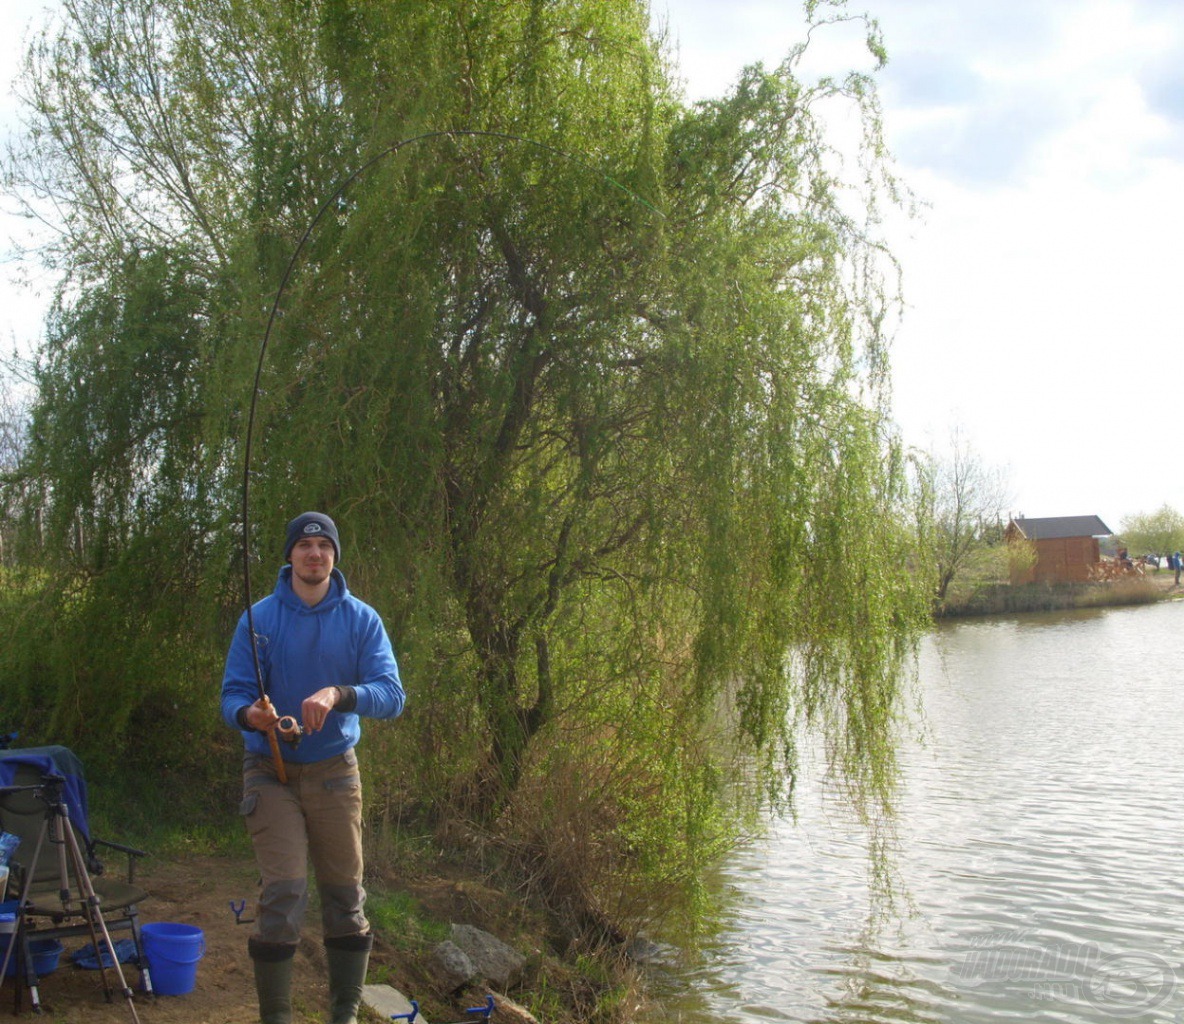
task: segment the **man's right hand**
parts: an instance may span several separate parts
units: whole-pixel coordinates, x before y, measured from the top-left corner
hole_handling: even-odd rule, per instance
[[[270,701],[266,698],[261,698],[249,707],[246,712],[246,721],[251,728],[259,732],[266,732],[273,728],[278,721],[279,717]]]

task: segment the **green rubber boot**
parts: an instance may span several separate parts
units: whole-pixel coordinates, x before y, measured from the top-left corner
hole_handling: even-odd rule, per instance
[[[265,943],[250,939],[248,945],[248,950],[253,961],[261,1024],[291,1024],[292,1019],[291,990],[295,946]]]
[[[373,940],[373,935],[368,934],[329,938],[324,941],[328,961],[331,1010],[330,1024],[357,1024],[357,1015],[361,1002]]]

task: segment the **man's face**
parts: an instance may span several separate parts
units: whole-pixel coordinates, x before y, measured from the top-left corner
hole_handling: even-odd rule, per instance
[[[295,576],[302,582],[310,586],[316,586],[324,582],[329,576],[334,566],[335,550],[333,543],[326,537],[303,537],[294,544],[289,557]]]

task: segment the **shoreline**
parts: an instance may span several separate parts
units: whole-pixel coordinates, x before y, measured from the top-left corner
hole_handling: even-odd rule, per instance
[[[1125,606],[1184,599],[1184,574],[1180,584],[1176,584],[1174,571],[1167,570],[1151,570],[1145,573],[1135,573],[1113,580],[1083,583],[1037,583],[1014,586],[1008,583],[995,584],[979,587],[963,598],[949,602],[934,612],[935,621],[968,617]]]

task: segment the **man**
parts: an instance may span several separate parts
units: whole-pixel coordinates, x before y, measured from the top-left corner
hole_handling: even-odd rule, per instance
[[[393,718],[404,708],[404,692],[390,641],[376,611],[350,594],[338,566],[342,552],[334,520],[319,512],[306,512],[288,523],[283,565],[274,592],[252,607],[259,665],[269,700],[260,699],[247,615],[241,618],[227,658],[220,702],[225,723],[242,731],[245,744],[243,813],[262,877],[255,929],[247,944],[254,966],[262,1024],[288,1024],[291,1020],[291,975],[307,899],[307,860],[312,862],[322,906],[322,925],[329,970],[332,1024],[355,1024],[373,940],[364,911],[360,778],[354,748],[360,736],[360,717]],[[268,732],[290,715],[304,731],[296,743],[281,742],[284,784],[272,757]]]

